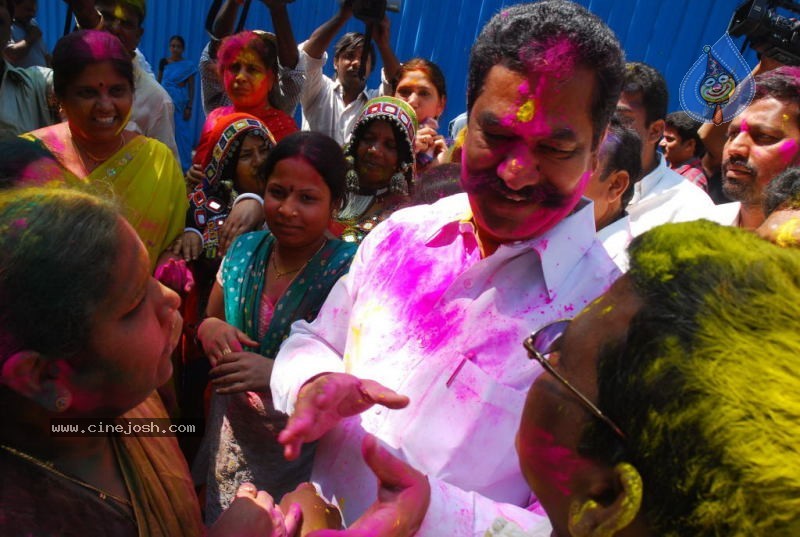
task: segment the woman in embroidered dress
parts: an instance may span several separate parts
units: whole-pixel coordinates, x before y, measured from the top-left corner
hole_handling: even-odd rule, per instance
[[[227,252],[209,300],[208,317],[199,327],[198,336],[213,367],[211,374],[214,389],[203,448],[196,461],[195,476],[203,472],[206,477],[206,520],[212,523],[229,503],[241,481],[251,481],[278,499],[310,477],[313,447],[305,451],[297,461],[286,462],[277,436],[286,424],[287,416],[274,410],[269,389],[269,380],[274,356],[294,321],[300,319],[313,320],[334,283],[347,271],[356,247],[343,241],[326,239],[326,232],[345,195],[345,163],[341,149],[333,139],[316,132],[298,132],[278,143],[264,164],[267,181],[264,205],[265,219],[270,230],[245,234],[238,237]]]
[[[331,227],[331,232],[346,241],[359,243],[370,230],[396,210],[411,204],[410,193],[412,189],[414,176],[414,149],[413,142],[418,125],[415,112],[407,103],[399,99],[384,96],[375,98],[367,102],[353,128],[353,135],[345,150],[349,170],[347,174],[347,196],[344,208],[340,211]]]
[[[183,231],[187,205],[185,183],[179,166],[170,150],[160,142],[125,129],[133,103],[133,70],[131,58],[118,39],[109,33],[89,30],[71,33],[59,40],[53,52],[54,90],[67,121],[28,133],[24,137],[37,141],[49,150],[63,167],[77,177],[98,186],[105,186],[121,200],[124,214],[147,248],[152,269],[161,274],[177,274],[174,288],[183,289],[185,282],[183,269],[175,271],[174,259],[164,251]]]
[[[192,163],[192,152],[194,140],[190,126],[195,90],[195,81],[197,70],[195,63],[183,58],[185,47],[185,40],[179,35],[175,35],[169,38],[170,58],[162,58],[159,64],[159,71],[158,80],[171,97],[174,105],[174,114],[176,142],[179,151],[181,168],[186,171]]]
[[[178,396],[182,416],[203,416],[203,396],[208,380],[208,363],[200,347],[196,343],[196,328],[204,317],[209,296],[224,252],[220,248],[221,236],[237,196],[255,196],[260,199],[267,183],[261,172],[265,160],[275,143],[270,133],[261,121],[247,114],[233,113],[220,119],[212,132],[197,149],[197,161],[203,163],[203,180],[189,197],[189,208],[186,214],[186,227],[183,235],[173,246],[173,253],[188,262],[195,282],[194,289],[185,296],[181,311],[185,320],[185,336],[179,349],[182,359],[176,367],[176,386],[181,387]],[[182,444],[190,457],[195,447],[190,440]],[[241,231],[248,232],[262,227],[263,215],[255,226]]]
[[[261,174],[261,169],[269,153],[275,147],[275,140],[266,126],[254,116],[241,113],[232,113],[219,119],[210,134],[196,150],[196,161],[203,166],[203,179],[190,196],[186,220],[187,227],[181,240],[175,246],[174,252],[188,260],[195,260],[202,254],[205,258],[216,260],[224,254],[219,247],[219,235],[236,200],[240,194],[256,194],[259,199],[264,192],[266,181]]]
[[[173,435],[53,433],[59,418],[83,428],[109,426],[124,428],[145,423],[168,427],[166,412],[155,389],[169,379],[172,368],[170,356],[180,334],[181,318],[177,311],[179,296],[152,278],[147,251],[134,230],[108,201],[61,186],[0,191],[0,308],[0,405],[5,411],[0,428],[0,535],[54,536],[112,535],[116,537],[192,537],[206,535],[189,472]],[[285,518],[266,495],[249,483],[238,491],[239,498],[207,535],[287,535],[296,525],[297,507]]]

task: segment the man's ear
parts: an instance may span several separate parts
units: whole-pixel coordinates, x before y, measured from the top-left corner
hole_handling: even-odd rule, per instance
[[[570,505],[569,512],[568,527],[573,537],[610,537],[630,525],[640,511],[643,490],[641,476],[631,464],[623,462],[612,468],[605,469],[605,476],[600,476],[588,487],[587,491],[576,496]]]
[[[626,170],[617,170],[610,173],[605,182],[607,183],[607,200],[609,204],[618,202],[628,187],[630,182],[630,176]]]
[[[49,359],[38,352],[29,350],[21,350],[13,354],[3,363],[0,377],[5,385],[24,397],[34,401],[51,412],[63,412],[71,406],[73,396],[64,381],[64,374],[66,370],[62,362]]]
[[[684,143],[687,149],[687,153],[689,153],[692,157],[693,158],[695,154],[697,143],[698,142],[694,139],[689,139],[684,141]]]
[[[654,121],[648,126],[647,133],[648,138],[645,142],[644,140],[643,143],[651,143],[658,144],[663,135],[664,130],[665,126],[665,122],[662,118],[658,120]]]

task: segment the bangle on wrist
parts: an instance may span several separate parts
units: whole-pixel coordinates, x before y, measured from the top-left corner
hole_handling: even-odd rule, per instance
[[[236,205],[239,202],[246,199],[252,199],[257,201],[263,206],[264,202],[263,198],[253,193],[243,193],[238,196],[233,202],[232,207]]]
[[[204,239],[203,235],[198,229],[190,227],[188,227],[184,228],[184,233],[188,232],[196,234],[200,239],[202,244],[204,245]]]

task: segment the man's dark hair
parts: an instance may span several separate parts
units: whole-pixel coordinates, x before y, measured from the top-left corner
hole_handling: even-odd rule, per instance
[[[769,71],[760,75],[755,78],[756,88],[753,102],[770,97],[789,104],[795,104],[800,107],[800,67],[796,66],[784,66],[777,69]],[[800,125],[800,114],[798,114],[798,122]]]
[[[793,167],[785,170],[773,178],[765,188],[763,206],[766,217],[779,208],[800,209],[800,167]]]
[[[629,176],[629,185],[621,197],[622,208],[624,211],[634,194],[634,186],[641,178],[642,174],[641,151],[642,142],[637,132],[624,124],[617,116],[612,116],[600,149],[600,160],[605,164],[600,176],[600,182],[605,181],[613,171],[625,170]]]
[[[366,41],[364,34],[357,32],[348,32],[341,37],[336,43],[334,47],[334,60],[335,60],[345,53],[356,49],[365,45]],[[370,42],[368,54],[372,69],[376,64],[376,53],[373,42]]]
[[[675,130],[683,141],[694,140],[695,144],[694,156],[700,158],[705,152],[705,147],[698,133],[701,123],[689,116],[686,112],[680,111],[676,111],[667,115],[665,119],[665,125]]]
[[[667,113],[668,103],[668,91],[666,82],[662,75],[655,68],[640,62],[628,62],[625,67],[625,79],[623,92],[627,93],[640,94],[642,98],[642,103],[645,110],[645,118],[647,126],[660,119],[664,119]]]
[[[475,102],[482,92],[486,77],[493,66],[500,65],[525,76],[543,68],[537,62],[553,44],[565,40],[574,49],[574,64],[594,71],[596,82],[592,102],[593,145],[596,146],[605,127],[616,106],[622,85],[624,70],[623,55],[618,41],[612,31],[597,17],[578,4],[565,0],[544,0],[540,2],[521,4],[504,9],[496,15],[485,25],[472,48],[470,57],[467,93],[467,109],[471,110]]]

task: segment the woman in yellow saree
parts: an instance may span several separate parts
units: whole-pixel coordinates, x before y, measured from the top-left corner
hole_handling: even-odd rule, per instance
[[[124,129],[131,114],[134,86],[131,58],[118,39],[109,33],[88,30],[68,34],[57,43],[53,53],[54,88],[65,122],[31,132],[22,136],[37,141],[49,150],[66,170],[77,177],[91,183],[101,191],[106,188],[120,201],[124,215],[144,243],[150,257],[151,269],[155,269],[162,254],[183,229],[188,204],[185,185],[179,165],[168,148],[160,142]]]

